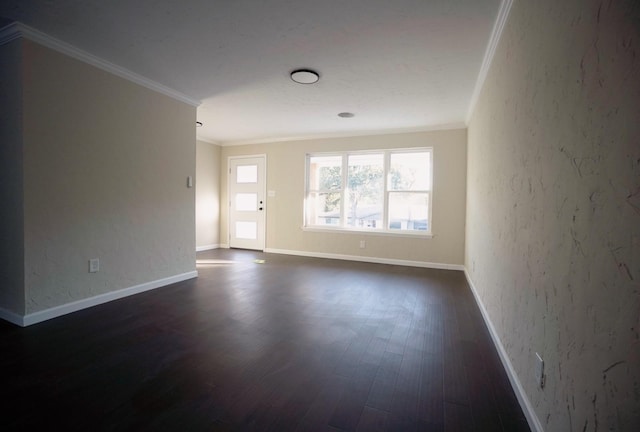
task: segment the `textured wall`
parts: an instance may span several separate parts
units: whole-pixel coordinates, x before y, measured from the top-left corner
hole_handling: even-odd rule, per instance
[[[23,207],[22,132],[22,117],[21,64],[21,40],[15,40],[0,47],[0,104],[1,108],[0,121],[0,204],[0,292],[0,308],[18,315],[23,315],[25,302],[23,289],[24,277],[23,254]]]
[[[530,1],[515,1],[469,127],[466,262],[470,275],[540,421],[546,431],[639,431],[640,423],[640,3],[631,1],[557,0]],[[534,383],[534,352],[538,352],[546,359],[546,386],[540,390]]]
[[[186,177],[195,175],[195,108],[29,41],[24,41],[24,86],[25,278],[26,312],[31,313],[78,300],[195,270],[195,189],[186,187]],[[100,258],[101,272],[88,274],[89,258]]]
[[[258,145],[222,147],[223,164],[226,168],[229,155],[267,154],[267,189],[276,191],[276,196],[267,198],[266,248],[316,253],[349,255],[448,264],[462,264],[464,259],[464,236],[466,169],[466,129],[416,133],[339,138],[287,142]],[[307,153],[313,152],[416,147],[431,146],[434,150],[433,183],[433,239],[386,236],[362,233],[336,233],[303,231],[303,204],[305,192],[305,158]],[[228,210],[223,206],[221,210],[221,238],[226,239],[228,226]],[[227,176],[222,175],[222,202],[226,202]],[[366,240],[366,249],[359,249],[359,240]]]
[[[219,244],[220,192],[220,173],[221,169],[220,156],[221,151],[220,146],[197,140],[196,148],[196,247],[211,247]]]

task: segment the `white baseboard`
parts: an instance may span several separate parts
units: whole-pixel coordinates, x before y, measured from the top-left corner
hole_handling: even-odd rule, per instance
[[[196,252],[197,252],[216,249],[220,248],[220,244],[212,244],[210,245],[197,246],[196,248]]]
[[[464,271],[464,265],[426,262],[383,258],[349,255],[315,252],[311,252],[291,250],[275,249],[268,248],[263,251],[269,253],[303,256],[311,257],[343,260],[397,265],[414,267],[431,268],[438,269],[455,270]]]
[[[230,248],[230,245],[228,244],[221,244],[220,243],[219,248],[228,249]]]
[[[67,314],[122,298],[140,293],[178,282],[197,277],[198,275],[197,271],[192,271],[165,278],[106,293],[51,308],[22,316],[0,309],[0,318],[4,319],[20,326],[24,327],[38,323]]]
[[[497,350],[500,358],[509,378],[511,385],[522,408],[530,428],[535,432],[544,432],[542,425],[535,412],[534,408],[524,390],[506,351],[494,327],[486,309],[480,298],[475,286],[466,268],[464,270],[467,281],[474,296]]]
[[[23,323],[23,316],[20,315],[3,308],[0,308],[0,319],[7,321],[19,326],[24,326]]]

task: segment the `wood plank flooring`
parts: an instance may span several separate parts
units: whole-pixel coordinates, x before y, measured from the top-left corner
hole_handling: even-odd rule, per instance
[[[25,328],[0,321],[0,374],[3,399],[0,410],[2,430],[207,431],[530,431],[462,272],[297,257],[238,250],[216,250],[198,253],[198,278],[116,301]]]

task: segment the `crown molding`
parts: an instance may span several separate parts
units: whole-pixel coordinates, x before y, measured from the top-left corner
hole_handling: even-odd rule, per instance
[[[205,137],[199,136],[201,135],[196,135],[197,142],[198,141],[199,141],[215,145],[220,146],[221,146],[221,143],[217,141]]]
[[[481,67],[472,96],[468,107],[466,119],[466,125],[468,125],[470,121],[488,72],[494,57],[495,51],[500,39],[513,2],[513,0],[502,0],[498,15],[489,40]]]
[[[389,135],[404,134],[450,130],[466,129],[467,125],[463,122],[457,122],[438,125],[410,128],[401,128],[374,130],[370,130],[346,132],[336,132],[320,133],[312,135],[308,135],[281,137],[275,137],[251,140],[229,141],[222,141],[217,144],[221,146],[233,146],[277,143],[295,141],[303,141],[324,139],[337,138],[350,138],[372,136]]]
[[[0,29],[0,46],[20,38],[24,38],[103,70],[147,88],[187,104],[195,107],[199,106],[201,102],[138,74],[79,49],[67,43],[54,38],[42,32],[32,28],[19,22],[15,22]]]
[[[0,29],[0,46],[4,45],[18,38],[23,37],[19,27],[21,24],[17,22],[13,23],[8,25]]]

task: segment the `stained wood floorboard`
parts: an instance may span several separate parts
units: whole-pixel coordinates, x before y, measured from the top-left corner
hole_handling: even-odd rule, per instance
[[[0,407],[3,431],[41,430],[94,431],[438,431],[530,431],[462,272],[289,256],[238,250],[216,250],[197,253],[199,278],[167,286],[23,328],[0,321],[0,374],[3,402]]]

